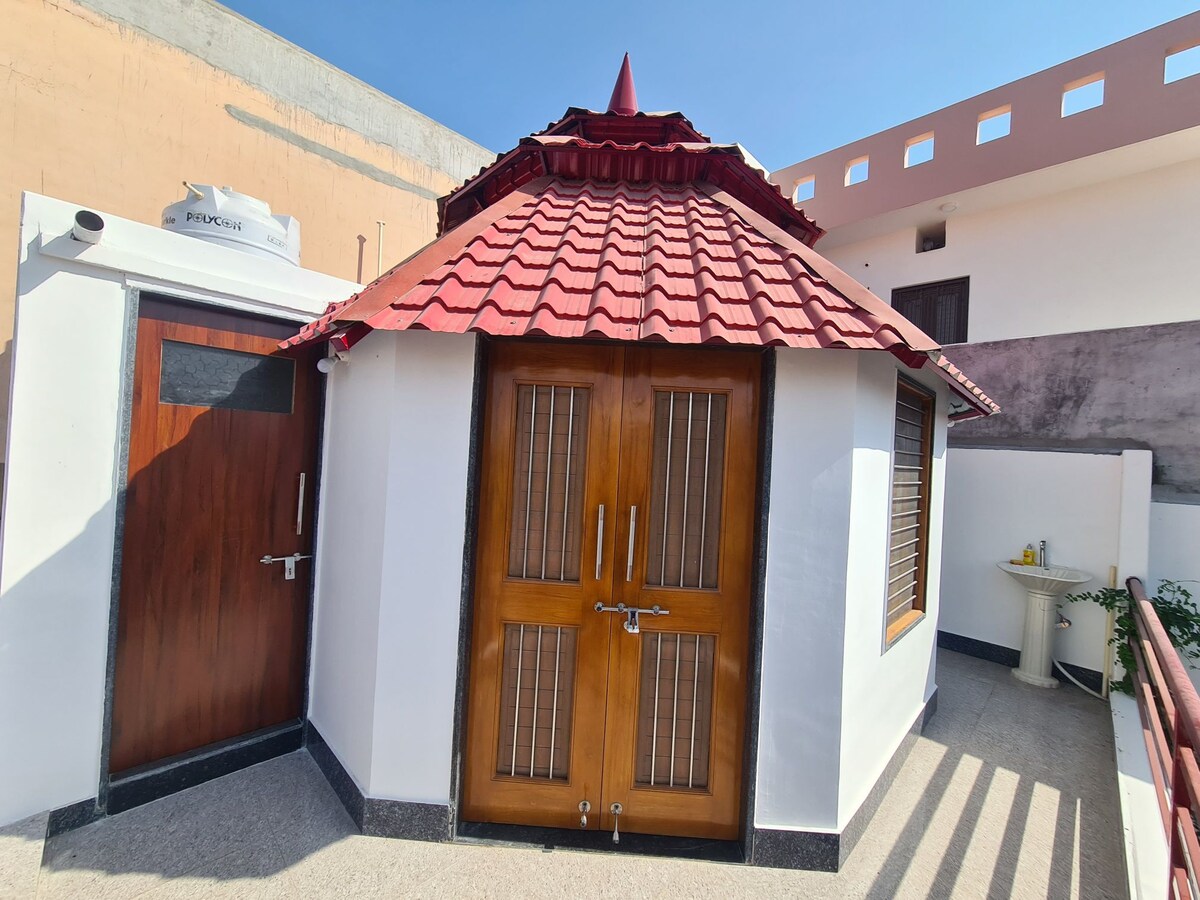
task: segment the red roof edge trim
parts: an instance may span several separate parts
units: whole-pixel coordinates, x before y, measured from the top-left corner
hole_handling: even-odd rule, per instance
[[[1001,412],[1001,407],[987,395],[941,353],[929,353],[922,364],[912,368],[931,368],[935,374],[948,384],[955,394],[968,404],[966,408],[950,414],[949,419],[954,422],[990,416]]]
[[[349,350],[374,329],[365,322],[358,322],[337,332],[330,336],[329,342],[336,351],[344,352]]]
[[[570,133],[575,129],[599,123],[602,130],[607,119],[624,119],[649,120],[675,131],[691,140],[708,141],[710,137],[697,130],[693,124],[683,113],[676,111],[650,112],[640,111],[629,117],[622,117],[615,113],[589,109],[582,107],[569,107],[559,120],[548,123],[545,129],[534,133],[542,135]]]

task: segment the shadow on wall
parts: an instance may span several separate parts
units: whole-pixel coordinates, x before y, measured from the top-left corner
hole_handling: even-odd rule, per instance
[[[264,663],[299,654],[301,675],[293,688],[297,707],[303,694],[303,661],[308,621],[308,591],[295,591],[297,608],[289,611],[294,627],[279,627],[280,616],[247,624],[229,587],[236,579],[244,594],[283,576],[281,566],[262,566],[261,532],[246,534],[243,522],[218,514],[221,506],[241,489],[236,471],[227,478],[196,470],[197,462],[233,454],[237,448],[229,446],[228,410],[211,407],[197,416],[182,438],[137,472],[130,471],[127,489],[117,491],[126,504],[136,496],[152,506],[165,501],[165,494],[184,491],[195,516],[168,530],[146,535],[137,546],[125,545],[126,559],[153,572],[161,560],[191,575],[168,601],[181,608],[180,615],[153,622],[141,656],[147,663],[134,679],[153,673],[153,690],[187,698],[155,713],[162,728],[187,729],[189,721],[239,708],[256,712],[270,708],[259,682],[222,677],[250,654]],[[47,806],[61,807],[96,796],[104,705],[113,688],[105,682],[110,653],[128,632],[129,622],[111,622],[113,528],[117,520],[116,503],[108,501],[92,514],[77,534],[12,584],[0,599],[0,747],[0,765],[6,773],[0,821],[28,817]],[[142,870],[172,874],[170,863],[146,846]],[[187,540],[210,529],[218,530],[207,553],[187,550]],[[41,839],[21,828],[0,832],[7,842]],[[198,671],[209,677],[204,691],[193,690],[189,679]],[[238,832],[242,825],[221,813],[219,830]],[[145,837],[154,843],[175,826],[167,822]],[[107,829],[116,817],[80,829],[79,835]],[[169,581],[142,579],[151,595]],[[277,805],[290,803],[288,786],[280,783]],[[260,594],[263,603],[280,603],[280,596]],[[311,578],[312,567],[301,564],[300,578]],[[294,486],[288,486],[286,501],[295,504]],[[269,416],[274,414],[238,411],[237,415]],[[249,373],[232,390],[240,394]]]

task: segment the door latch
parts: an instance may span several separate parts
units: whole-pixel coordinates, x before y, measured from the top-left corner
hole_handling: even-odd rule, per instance
[[[670,615],[670,611],[663,609],[657,605],[650,608],[627,607],[624,603],[618,603],[615,607],[605,606],[601,601],[597,601],[593,609],[598,612],[614,612],[627,617],[623,625],[626,631],[632,634],[640,634],[639,614],[643,614],[655,616],[663,616]]]
[[[620,840],[619,829],[619,817],[623,812],[623,808],[622,804],[618,802],[613,802],[610,807],[610,812],[614,818],[614,828],[612,840],[614,844],[619,844]]]
[[[284,564],[284,574],[285,580],[294,580],[296,576],[296,562],[303,559],[310,559],[312,555],[303,555],[298,552],[288,556],[276,557],[265,555],[258,561],[262,564],[267,565],[282,561]]]
[[[591,810],[590,802],[585,799],[580,802],[578,808],[581,814],[579,827],[582,829],[587,829],[588,821],[587,815]]]

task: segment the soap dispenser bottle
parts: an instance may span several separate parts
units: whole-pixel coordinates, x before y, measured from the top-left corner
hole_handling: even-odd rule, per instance
[[[1023,552],[1023,564],[1029,566],[1034,566],[1036,563],[1036,554],[1032,543],[1028,543]]]

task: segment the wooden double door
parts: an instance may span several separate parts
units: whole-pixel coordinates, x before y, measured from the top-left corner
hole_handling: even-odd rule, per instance
[[[760,354],[752,352],[513,342],[493,344],[489,364],[462,814],[472,821],[727,839],[739,836],[756,483]]]
[[[314,355],[280,352],[278,342],[294,333],[296,325],[141,296],[136,347],[114,683],[109,772],[115,774],[296,719],[302,714],[307,637],[319,397]]]

